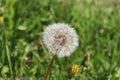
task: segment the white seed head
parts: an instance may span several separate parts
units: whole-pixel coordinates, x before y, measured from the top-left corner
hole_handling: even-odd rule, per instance
[[[48,50],[54,54],[55,54],[59,57],[69,56],[76,48],[78,45],[78,37],[75,30],[70,26],[68,24],[60,23],[56,23],[58,24],[53,24],[48,26],[44,31],[43,36],[43,41]]]

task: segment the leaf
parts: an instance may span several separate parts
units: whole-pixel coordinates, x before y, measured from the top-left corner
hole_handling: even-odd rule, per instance
[[[0,80],[4,80],[1,76],[0,79]]]
[[[106,60],[102,59],[101,60],[101,61],[105,70],[108,70],[110,67],[110,65]]]
[[[22,30],[23,31],[27,29],[27,27],[23,25],[19,25],[21,26],[18,26],[18,30]]]
[[[9,72],[9,68],[6,66],[4,66],[1,71],[2,74],[4,74],[8,72]]]
[[[120,67],[117,71],[116,77],[120,77]]]

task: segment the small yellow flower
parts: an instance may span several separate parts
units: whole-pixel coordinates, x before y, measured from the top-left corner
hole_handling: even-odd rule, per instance
[[[0,16],[0,23],[4,21],[4,17],[2,16]]]
[[[78,73],[80,69],[80,67],[79,66],[75,64],[75,66],[74,64],[71,68],[71,73],[74,75]]]

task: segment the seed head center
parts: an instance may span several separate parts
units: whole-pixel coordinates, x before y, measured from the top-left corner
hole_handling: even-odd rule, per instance
[[[60,35],[56,35],[55,38],[56,42],[61,46],[63,46],[65,44],[66,40],[66,36],[62,34]]]

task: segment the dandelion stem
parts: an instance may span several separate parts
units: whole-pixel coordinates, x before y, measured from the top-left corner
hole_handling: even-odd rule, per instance
[[[65,12],[65,10],[66,0],[62,0],[62,20],[64,20]]]
[[[48,80],[50,71],[53,64],[54,59],[55,61],[56,55],[57,54],[53,55],[53,57],[49,65],[45,78],[45,80]]]
[[[82,78],[82,80],[85,80],[85,71],[83,71]]]

